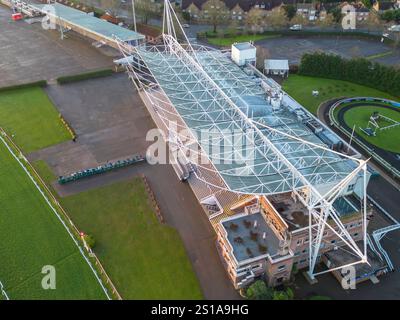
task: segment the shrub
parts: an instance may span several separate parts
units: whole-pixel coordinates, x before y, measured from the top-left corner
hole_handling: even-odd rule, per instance
[[[110,69],[103,69],[101,70],[91,71],[89,72],[78,74],[60,77],[56,79],[59,84],[63,84],[75,82],[84,80],[96,78],[108,76],[112,74],[114,70]]]
[[[257,280],[257,281],[250,285],[245,292],[247,299],[256,300],[271,300],[272,298],[272,289],[268,288],[265,283],[265,282],[261,280]]]
[[[364,58],[345,59],[337,55],[315,52],[317,53],[305,54],[303,55],[299,69],[299,74],[309,76],[321,77],[340,80],[348,81],[377,89],[395,96],[399,96],[400,88],[400,71],[393,67],[380,64]],[[332,88],[328,87],[329,92]]]
[[[34,87],[43,87],[47,86],[47,81],[45,80],[42,80],[38,81],[27,83],[10,86],[0,88],[0,92],[5,91],[17,89],[29,88]]]

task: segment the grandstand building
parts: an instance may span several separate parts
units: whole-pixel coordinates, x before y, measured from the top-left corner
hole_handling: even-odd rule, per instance
[[[336,270],[343,266],[336,264],[332,269],[329,262],[322,264],[324,253],[339,255],[341,251],[349,253],[353,259],[347,259],[345,266],[364,266],[372,276],[377,271],[368,265],[367,224],[371,209],[367,206],[366,189],[370,175],[365,161],[330,130],[282,90],[278,84],[266,77],[251,64],[242,65],[235,63],[229,53],[201,46],[191,46],[177,20],[171,5],[165,1],[163,40],[158,44],[131,46],[121,41],[119,47],[127,63],[128,73],[169,147],[170,155],[179,178],[188,182],[217,233],[216,245],[222,261],[235,287],[243,288],[262,275],[272,287],[287,281],[295,270],[308,268],[308,276],[312,279],[319,274]],[[249,47],[235,45],[236,49]]]

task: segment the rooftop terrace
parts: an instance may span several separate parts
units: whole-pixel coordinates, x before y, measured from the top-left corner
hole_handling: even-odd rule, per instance
[[[227,234],[227,239],[233,249],[233,254],[236,260],[239,264],[243,261],[268,254],[272,256],[277,254],[279,246],[279,241],[260,213],[241,216],[223,221],[221,223]]]
[[[289,231],[291,231],[302,228],[307,227],[309,223],[308,210],[300,201],[295,202],[291,196],[291,193],[283,193],[281,194],[271,195],[267,197],[272,205],[285,221],[289,227]],[[348,216],[354,213],[359,212],[360,208],[357,207],[356,200],[352,197],[339,197],[333,204],[333,205],[340,217]]]

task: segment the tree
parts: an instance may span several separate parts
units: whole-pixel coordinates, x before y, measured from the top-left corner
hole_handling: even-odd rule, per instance
[[[115,17],[118,15],[120,8],[121,3],[117,0],[100,0],[100,4],[101,8],[102,8],[111,15]]]
[[[246,291],[246,296],[248,299],[255,300],[271,300],[273,292],[273,290],[267,287],[265,282],[261,280],[257,280],[252,284],[249,287]]]
[[[266,17],[266,21],[268,25],[270,25],[273,29],[280,28],[287,25],[287,18],[284,12],[284,10],[280,10],[282,9],[278,7],[271,10],[271,11]]]
[[[400,9],[395,9],[397,10],[388,10],[382,13],[381,15],[381,19],[387,22],[391,22],[400,23]]]
[[[283,7],[285,11],[286,17],[287,17],[289,21],[293,19],[296,15],[297,10],[295,6],[290,4],[288,5],[286,5]]]
[[[262,46],[257,46],[257,66],[256,66],[259,70],[263,70],[264,66],[264,61],[269,58],[270,58],[271,55],[269,51],[266,47]]]
[[[157,3],[152,2],[148,0],[135,0],[135,8],[136,14],[140,17],[142,22],[147,25],[149,19],[156,17],[161,15],[162,7]]]
[[[203,11],[205,18],[206,21],[213,26],[213,32],[216,33],[217,31],[218,26],[223,25],[228,19],[228,9],[223,1],[219,0],[208,0],[203,6]]]
[[[379,16],[375,11],[370,11],[370,12],[366,19],[363,23],[368,29],[368,32],[372,31],[371,30],[371,29],[374,30],[382,29],[382,21]]]
[[[340,7],[337,6],[337,7],[332,8],[327,12],[333,16],[334,20],[336,23],[340,23],[342,19],[343,15]]]
[[[246,17],[246,24],[253,32],[255,34],[262,29],[264,14],[264,10],[257,8],[252,8],[248,13]]]
[[[363,0],[361,1],[366,8],[371,9],[373,4],[373,1],[371,0]]]
[[[303,15],[299,14],[296,14],[294,18],[293,17],[291,21],[293,24],[306,25],[308,22],[307,17],[306,19]]]
[[[332,14],[328,13],[325,17],[325,18],[321,20],[322,19],[317,20],[317,24],[320,28],[325,29],[323,28],[328,28],[336,25],[336,22],[334,16]]]

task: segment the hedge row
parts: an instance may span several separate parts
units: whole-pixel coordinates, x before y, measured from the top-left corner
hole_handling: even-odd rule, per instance
[[[79,74],[64,76],[57,78],[57,82],[60,84],[64,84],[69,83],[90,79],[108,76],[112,74],[114,70],[110,69],[104,69],[100,70],[92,71],[88,72]]]
[[[393,67],[374,62],[364,58],[346,59],[336,55],[317,52],[310,54],[303,54],[299,68],[299,74],[309,76],[321,77],[339,80],[344,80],[374,88],[398,97],[400,94],[400,70]]]
[[[38,81],[27,83],[10,86],[0,88],[0,92],[5,91],[16,89],[30,88],[33,87],[43,87],[47,86],[47,81],[45,80],[42,80]]]

